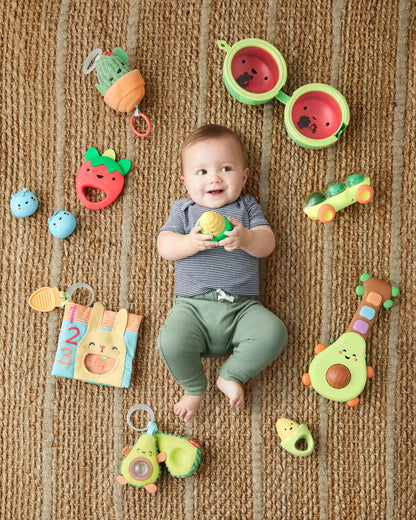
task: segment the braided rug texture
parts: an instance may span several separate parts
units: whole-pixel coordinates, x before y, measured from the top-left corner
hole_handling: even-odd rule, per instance
[[[416,425],[415,306],[416,144],[416,5],[409,0],[316,0],[312,2],[297,0],[133,0],[121,2],[83,0],[9,0],[0,4],[1,65],[0,86],[1,255],[0,372],[0,519],[75,520],[167,519],[399,520],[416,518]],[[173,405],[182,393],[155,351],[158,332],[173,302],[174,266],[160,257],[156,248],[157,231],[166,220],[173,201],[186,195],[179,180],[181,144],[190,131],[203,123],[220,123],[239,133],[245,146],[250,170],[248,191],[261,202],[278,241],[274,252],[261,266],[262,301],[286,323],[290,343],[278,360],[245,387],[245,408],[235,411],[214,386],[221,360],[204,361],[209,384],[207,395],[193,421],[187,426],[173,414]],[[44,285],[64,290],[77,281],[90,284],[106,310],[124,309],[143,316],[130,388],[118,389],[50,376],[63,314],[61,308],[49,313],[36,312],[28,306],[28,295]],[[290,96],[298,87],[315,82],[330,84],[344,94],[351,111],[351,123],[334,147],[308,151],[292,142],[284,127],[284,105],[277,100],[253,107],[235,100],[226,90],[221,73],[225,55],[216,42],[224,39],[230,46],[248,36],[265,39],[277,47],[286,61],[288,73],[283,91]],[[391,310],[382,309],[367,341],[367,360],[376,370],[355,408],[326,400],[300,382],[319,342],[330,344],[345,331],[360,301],[353,290],[365,271],[401,288]],[[152,407],[160,430],[191,437],[200,443],[203,457],[196,473],[188,479],[173,479],[163,466],[156,494],[117,483],[123,448],[134,443],[138,435],[125,422],[128,409],[138,402]],[[127,50],[130,68],[138,68],[146,82],[146,94],[139,108],[151,118],[152,132],[145,140],[132,135],[128,116],[111,110],[95,88],[96,73],[82,74],[83,61],[94,48],[112,51],[117,46]],[[91,145],[102,153],[109,147],[133,162],[121,196],[105,210],[91,211],[81,205],[75,193],[75,175]],[[301,204],[313,192],[352,173],[369,175],[376,195],[370,205],[352,204],[327,225],[307,219]],[[297,458],[282,449],[274,425],[280,416],[307,424],[317,444],[311,457]],[[30,218],[18,219],[10,213],[9,198],[24,187],[39,196],[39,210]],[[64,241],[50,235],[46,220],[58,209],[70,210],[77,218],[77,230]],[[146,415],[137,415],[137,425],[147,421]]]

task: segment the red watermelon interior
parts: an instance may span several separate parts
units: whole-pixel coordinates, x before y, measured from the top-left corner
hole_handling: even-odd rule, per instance
[[[243,88],[249,92],[257,94],[265,93],[273,89],[277,83],[279,78],[279,70],[278,65],[272,55],[260,47],[247,47],[238,51],[233,57],[231,65],[231,70],[234,80]]]
[[[324,139],[331,136],[337,132],[341,125],[342,121],[342,114],[341,109],[338,103],[333,97],[326,93],[319,91],[311,91],[302,95],[295,101],[292,111],[292,119],[295,126],[300,133],[306,137],[313,139]]]

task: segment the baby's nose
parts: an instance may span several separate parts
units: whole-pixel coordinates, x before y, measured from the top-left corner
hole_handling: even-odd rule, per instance
[[[221,177],[218,173],[214,173],[211,177],[210,179],[210,183],[217,183],[222,182],[222,178]]]

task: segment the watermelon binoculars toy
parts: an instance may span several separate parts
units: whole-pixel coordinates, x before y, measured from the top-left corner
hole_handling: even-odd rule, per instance
[[[280,52],[270,43],[260,39],[251,38],[239,41],[231,47],[222,39],[217,42],[220,49],[226,52],[223,68],[223,76],[226,88],[234,98],[244,103],[252,105],[262,104],[276,98],[285,105],[284,118],[285,127],[290,137],[300,146],[311,149],[318,149],[327,147],[336,142],[349,123],[350,115],[348,104],[340,92],[330,86],[319,83],[312,83],[298,88],[290,97],[281,90],[286,83],[287,73],[286,64]]]

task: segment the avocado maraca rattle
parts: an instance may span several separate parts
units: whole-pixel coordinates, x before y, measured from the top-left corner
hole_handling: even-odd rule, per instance
[[[220,241],[228,237],[225,232],[231,231],[233,228],[232,224],[230,223],[228,219],[215,211],[208,211],[203,213],[198,221],[198,225],[201,226],[201,234],[213,235],[212,241]]]

